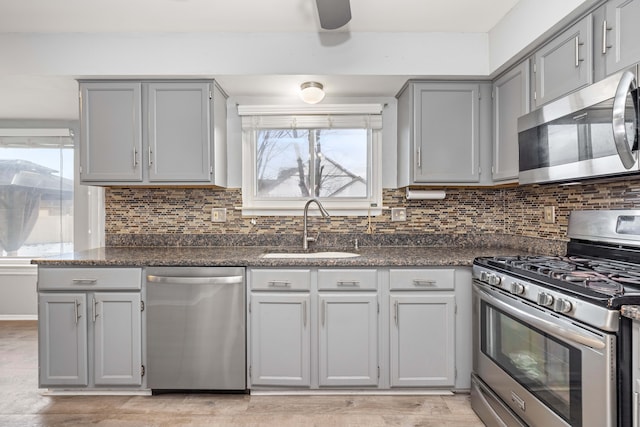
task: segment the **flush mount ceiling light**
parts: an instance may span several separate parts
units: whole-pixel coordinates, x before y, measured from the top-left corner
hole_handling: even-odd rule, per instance
[[[304,102],[310,104],[315,104],[323,100],[325,94],[323,90],[323,86],[321,83],[310,81],[301,84],[300,89],[301,89],[300,94],[301,97]]]

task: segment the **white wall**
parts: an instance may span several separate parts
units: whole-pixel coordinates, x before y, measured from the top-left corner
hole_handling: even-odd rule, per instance
[[[29,260],[0,260],[0,320],[9,319],[37,319],[37,267],[34,265],[29,265]]]
[[[508,13],[489,33],[489,72],[493,73],[530,44],[538,39],[549,31],[553,31],[555,25],[565,18],[569,18],[580,13],[602,0],[520,0]]]

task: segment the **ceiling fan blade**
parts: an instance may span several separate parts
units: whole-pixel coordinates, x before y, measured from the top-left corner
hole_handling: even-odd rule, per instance
[[[323,29],[332,30],[343,26],[351,20],[350,0],[316,0],[320,24]]]

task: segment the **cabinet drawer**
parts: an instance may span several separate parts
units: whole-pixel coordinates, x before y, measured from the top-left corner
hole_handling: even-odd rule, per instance
[[[318,272],[318,286],[319,290],[377,290],[377,270],[373,269],[320,269]]]
[[[137,268],[38,268],[38,290],[114,290],[141,289],[142,276],[141,269]]]
[[[251,290],[310,290],[310,269],[275,270],[269,269],[268,270],[258,269],[253,269],[250,271],[251,277]]]
[[[390,272],[390,290],[454,290],[454,269],[392,269]]]

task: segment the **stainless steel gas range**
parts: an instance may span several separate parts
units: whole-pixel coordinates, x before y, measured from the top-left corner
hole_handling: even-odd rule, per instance
[[[631,320],[620,315],[620,306],[627,304],[640,304],[640,210],[610,210],[606,211],[575,211],[570,214],[568,234],[570,239],[566,256],[485,257],[475,259],[473,267],[474,351],[471,400],[473,408],[488,426],[541,426],[605,427],[637,425],[637,408],[632,408],[632,363]]]

